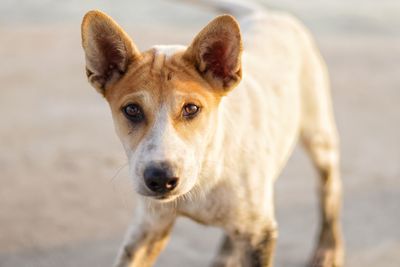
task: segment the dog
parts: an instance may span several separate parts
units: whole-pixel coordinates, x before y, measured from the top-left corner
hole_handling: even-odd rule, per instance
[[[341,184],[339,165],[339,140],[332,109],[327,68],[310,34],[301,23],[291,16],[281,12],[265,10],[253,5],[227,1],[205,1],[206,5],[226,13],[217,17],[202,29],[188,47],[177,45],[155,46],[142,53],[130,38],[114,20],[100,11],[90,11],[84,16],[82,24],[82,41],[86,62],[86,73],[90,83],[109,102],[116,131],[122,143],[129,162],[129,174],[135,190],[141,197],[135,220],[115,263],[116,267],[139,267],[152,266],[160,252],[165,246],[177,216],[186,216],[197,222],[222,228],[225,234],[219,253],[212,266],[272,266],[277,230],[274,208],[274,184],[298,140],[304,145],[320,175],[320,208],[321,220],[319,238],[309,265],[315,267],[342,267],[344,253],[340,222]]]

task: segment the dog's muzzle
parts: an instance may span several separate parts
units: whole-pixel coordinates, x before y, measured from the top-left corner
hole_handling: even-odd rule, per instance
[[[168,162],[153,162],[146,167],[143,174],[144,181],[148,189],[160,196],[169,193],[174,190],[177,186],[179,182],[179,178],[174,175],[173,170],[171,166]]]

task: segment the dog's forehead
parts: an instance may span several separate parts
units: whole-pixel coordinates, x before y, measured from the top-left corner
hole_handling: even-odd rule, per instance
[[[183,61],[182,56],[186,47],[179,45],[157,45],[142,53],[141,59],[137,62],[132,64],[132,66],[120,81],[106,93],[107,100],[115,107],[121,106],[122,99],[124,99],[136,92],[145,91],[153,99],[152,103],[160,103],[169,99],[176,100],[184,95],[191,96],[200,95],[209,97],[212,90],[205,90],[208,85],[199,77],[195,69],[192,69]]]
[[[182,52],[186,49],[186,47],[182,45],[156,45],[151,49],[154,49],[155,55],[162,56],[164,56],[168,58],[172,56],[177,53]]]

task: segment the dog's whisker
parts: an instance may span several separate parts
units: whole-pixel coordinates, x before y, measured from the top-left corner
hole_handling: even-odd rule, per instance
[[[115,173],[109,180],[110,183],[113,183],[114,182],[116,178],[124,168],[128,166],[128,162],[126,162],[121,166],[119,167]]]

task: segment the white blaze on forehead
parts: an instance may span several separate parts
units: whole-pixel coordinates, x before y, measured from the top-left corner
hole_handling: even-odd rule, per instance
[[[178,52],[184,51],[186,48],[185,46],[181,45],[157,45],[152,48],[156,51],[157,56],[158,54],[162,54],[166,56],[167,58],[173,55]]]
[[[151,150],[147,152],[150,156],[160,160],[172,160],[176,159],[176,150],[180,148],[181,142],[169,118],[169,106],[163,104],[157,113],[152,130],[146,141],[152,148]]]
[[[161,106],[161,107],[155,116],[155,120],[154,125],[152,131],[151,137],[148,141],[155,142],[159,142],[163,139],[163,135],[167,133],[168,123],[168,109],[166,105],[165,104]]]

